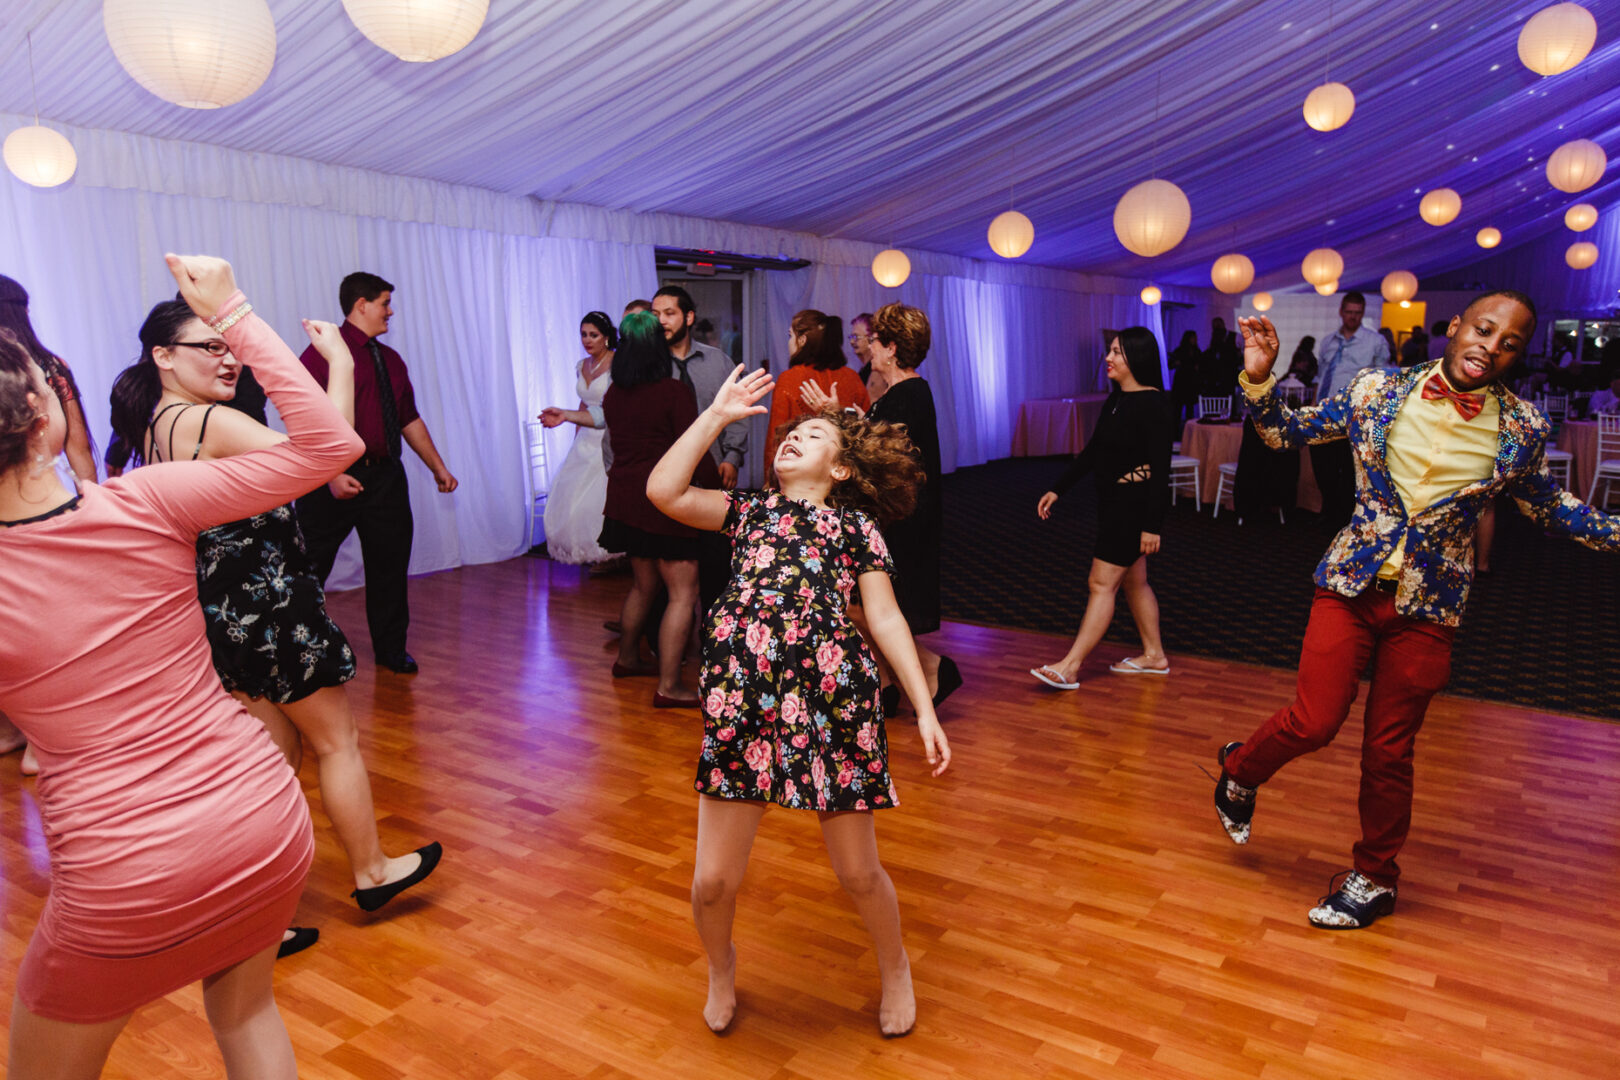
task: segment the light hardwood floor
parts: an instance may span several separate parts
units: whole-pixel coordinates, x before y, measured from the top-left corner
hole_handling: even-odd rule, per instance
[[[1236,849],[1216,824],[1207,776],[1220,742],[1241,737],[1291,693],[1292,673],[1175,656],[1169,680],[1110,676],[1119,648],[1105,644],[1077,694],[1044,691],[1024,672],[1064,651],[1057,638],[949,624],[934,645],[958,659],[968,683],[944,711],[956,764],[932,781],[906,714],[889,726],[900,808],[879,813],[879,842],[899,893],[919,999],[917,1031],[887,1042],[876,1033],[877,973],[866,936],[825,861],[813,815],[776,810],[765,817],[738,911],[740,1015],[731,1036],[716,1039],[701,1024],[705,966],[688,910],[696,813],[691,783],[701,725],[697,712],[652,710],[650,680],[611,680],[603,618],[614,617],[626,581],[522,559],[414,579],[411,645],[423,668],[415,679],[363,670],[350,689],[363,725],[386,847],[398,852],[437,837],[447,856],[428,886],[369,918],[345,898],[352,885],[305,768],[319,847],[299,921],[321,927],[320,945],[278,966],[278,994],[307,1080],[506,1080],[581,1077],[825,1080],[829,1077],[1533,1078],[1620,1076],[1620,726],[1450,699],[1437,700],[1419,743],[1415,818],[1398,913],[1365,933],[1314,931],[1303,915],[1348,860],[1354,835],[1359,712],[1332,748],[1296,763],[1261,791],[1253,843]],[[0,989],[7,997],[46,890],[48,869],[33,790],[10,757],[0,764]],[[107,1075],[122,1080],[222,1075],[195,987],[140,1011],[115,1049]],[[332,612],[369,657],[360,593],[333,596]]]

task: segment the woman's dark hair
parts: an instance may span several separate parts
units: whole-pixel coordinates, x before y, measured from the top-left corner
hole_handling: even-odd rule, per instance
[[[805,339],[803,344],[790,358],[789,366],[807,365],[818,370],[834,370],[845,367],[847,362],[842,349],[843,325],[841,318],[827,315],[814,309],[807,309],[796,313],[791,322],[792,333]]]
[[[1303,355],[1309,355],[1314,356],[1314,349],[1316,341],[1314,336],[1306,335],[1302,339],[1294,351],[1294,357],[1300,357]]]
[[[119,450],[138,464],[144,461],[145,434],[162,391],[160,375],[153,358],[153,348],[166,346],[176,341],[183,327],[197,317],[187,303],[178,299],[160,302],[152,308],[138,332],[142,351],[139,359],[120,373],[114,382],[110,396],[111,426],[124,446]]]
[[[591,311],[584,316],[581,321],[581,326],[588,324],[594,326],[605,338],[607,342],[607,349],[611,351],[617,348],[618,331],[608,315],[600,311]]]
[[[915,509],[917,495],[927,477],[905,425],[871,420],[857,415],[853,410],[827,410],[798,417],[777,430],[780,438],[805,422],[818,419],[830,423],[838,432],[841,444],[835,462],[850,467],[850,478],[837,482],[827,496],[830,506],[862,510],[883,526],[909,517]]]
[[[611,376],[613,384],[626,388],[650,383],[671,377],[673,361],[659,321],[655,315],[638,311],[627,316],[619,324],[619,342],[611,366]]]
[[[28,311],[29,295],[21,284],[8,276],[0,275],[0,329],[8,330],[44,373],[48,383],[56,391],[64,406],[70,401],[80,399],[80,392],[70,368],[40,341],[32,326]]]
[[[28,459],[30,438],[40,422],[41,411],[37,404],[29,404],[28,395],[39,392],[31,368],[29,351],[8,328],[0,328],[0,475],[8,472]]]
[[[1136,326],[1118,331],[1117,338],[1131,374],[1141,386],[1164,390],[1159,344],[1151,331],[1144,327]]]

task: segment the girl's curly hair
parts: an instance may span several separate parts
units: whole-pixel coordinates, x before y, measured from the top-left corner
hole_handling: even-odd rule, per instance
[[[835,483],[827,499],[834,507],[859,509],[873,517],[882,527],[907,518],[914,511],[918,493],[927,477],[905,425],[865,419],[851,410],[826,410],[802,415],[781,426],[776,433],[778,442],[798,426],[810,420],[824,420],[838,431],[840,444],[837,462],[850,468],[851,476]]]

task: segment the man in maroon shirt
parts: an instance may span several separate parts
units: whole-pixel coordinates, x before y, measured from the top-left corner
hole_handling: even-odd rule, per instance
[[[331,572],[338,550],[351,531],[358,529],[365,571],[367,619],[377,663],[401,674],[414,674],[419,666],[405,648],[409,620],[407,578],[414,524],[400,444],[409,444],[431,471],[441,493],[453,492],[459,484],[442,460],[416,407],[407,369],[399,354],[376,339],[388,329],[392,285],[377,275],[359,271],[344,278],[340,286],[340,302],[347,317],[340,330],[355,359],[354,428],[366,444],[366,455],[329,484],[298,500],[298,512],[309,553],[324,580]],[[311,345],[301,356],[302,363],[324,388],[329,365]]]

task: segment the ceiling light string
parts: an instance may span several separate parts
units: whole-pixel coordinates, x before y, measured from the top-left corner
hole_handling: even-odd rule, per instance
[[[35,125],[39,126],[39,117],[37,95],[37,88],[31,42],[31,30],[26,33],[27,50],[34,118]]]

